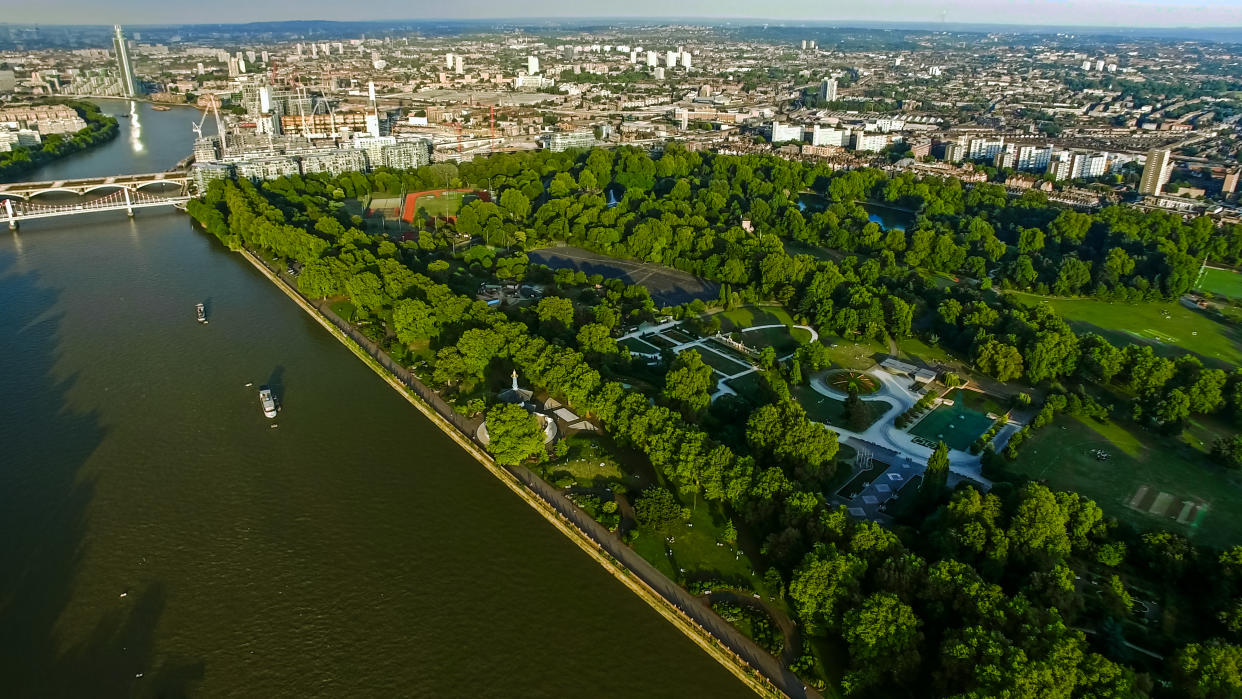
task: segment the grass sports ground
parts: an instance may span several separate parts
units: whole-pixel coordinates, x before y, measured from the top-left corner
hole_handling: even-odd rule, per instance
[[[719,296],[719,285],[687,273],[660,264],[616,258],[570,246],[555,247],[529,251],[528,256],[531,264],[542,264],[554,269],[566,268],[584,272],[588,275],[600,274],[607,278],[619,278],[630,284],[640,284],[647,287],[652,298],[658,306],[683,304],[696,299],[713,299]]]
[[[1237,330],[1213,320],[1176,302],[1163,302],[1128,304],[1111,303],[1092,299],[1048,299],[1028,294],[1015,294],[1016,297],[1028,304],[1046,302],[1078,331],[1096,332],[1118,345],[1140,342],[1152,345],[1157,353],[1166,356],[1177,356],[1186,351],[1193,352],[1206,359],[1215,359],[1233,364],[1242,364],[1242,337]]]
[[[1182,533],[1199,542],[1219,546],[1231,545],[1242,537],[1242,522],[1235,514],[1242,510],[1242,474],[1230,472],[1211,464],[1200,451],[1166,437],[1148,434],[1135,426],[1060,416],[1023,445],[1017,460],[1007,465],[1008,471],[1046,482],[1052,489],[1076,491],[1094,500],[1106,514],[1145,530],[1158,525]]]
[[[1210,292],[1217,295],[1242,300],[1242,273],[1231,270],[1207,267],[1203,269],[1196,285],[1197,290]]]

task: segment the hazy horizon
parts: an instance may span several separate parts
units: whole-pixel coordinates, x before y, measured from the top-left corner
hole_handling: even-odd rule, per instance
[[[521,5],[495,0],[471,0],[451,6],[377,0],[362,8],[321,0],[304,0],[284,6],[225,0],[208,5],[149,0],[119,0],[106,6],[85,0],[70,0],[52,5],[30,4],[7,9],[4,24],[90,25],[229,24],[276,21],[491,20],[500,21],[622,19],[771,22],[786,24],[847,24],[852,22],[931,23],[1130,29],[1242,27],[1242,2],[1233,0],[1014,0],[1005,3],[971,0],[950,3],[928,0],[876,0],[863,6],[840,0],[779,0],[766,4],[763,16],[754,14],[754,4],[685,0],[674,5],[646,0],[631,0],[620,13],[613,5],[578,4],[579,11],[565,13],[562,3],[551,0],[529,0]]]

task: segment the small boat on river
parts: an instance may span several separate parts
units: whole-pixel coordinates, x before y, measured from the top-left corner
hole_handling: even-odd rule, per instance
[[[198,303],[196,306],[196,315],[198,322],[204,324],[208,323],[205,312],[205,305],[202,303]]]
[[[277,415],[277,405],[273,394],[269,387],[265,386],[260,386],[259,396],[264,415],[268,418],[275,418]]]

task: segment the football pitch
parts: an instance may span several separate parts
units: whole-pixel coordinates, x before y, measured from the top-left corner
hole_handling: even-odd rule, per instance
[[[1213,268],[1204,268],[1196,284],[1196,288],[1202,291],[1206,291],[1218,295],[1236,299],[1242,299],[1242,274],[1232,270]]]

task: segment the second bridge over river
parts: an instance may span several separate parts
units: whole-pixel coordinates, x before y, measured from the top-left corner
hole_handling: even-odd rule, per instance
[[[7,220],[10,229],[15,229],[21,221],[111,210],[123,211],[132,216],[135,209],[179,204],[189,200],[189,177],[185,171],[176,170],[169,172],[49,181],[0,184],[1,215]],[[78,195],[70,198],[62,195]]]

